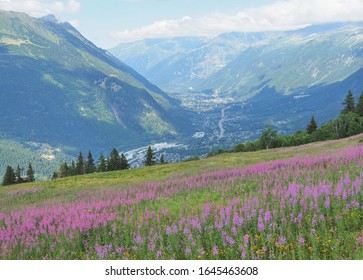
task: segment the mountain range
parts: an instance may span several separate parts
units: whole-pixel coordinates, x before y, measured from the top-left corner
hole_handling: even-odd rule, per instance
[[[261,92],[263,88],[268,87],[273,88],[281,94],[297,94],[310,87],[329,84],[343,80],[363,67],[363,23],[337,23],[314,25],[298,30],[279,32],[241,33],[226,33],[213,38],[193,37],[158,39],[148,39],[131,43],[123,43],[109,51],[153,82],[168,92],[208,92],[224,97],[230,97],[236,100],[245,100]]]

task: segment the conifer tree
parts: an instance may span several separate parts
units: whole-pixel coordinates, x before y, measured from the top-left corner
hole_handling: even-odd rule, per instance
[[[89,149],[89,151],[86,164],[85,170],[86,174],[92,173],[96,171],[96,168],[95,163],[91,152]]]
[[[356,108],[356,114],[362,117],[363,115],[363,92],[362,92],[359,97],[358,100],[358,102]]]
[[[18,164],[15,172],[16,182],[18,184],[23,183],[24,181],[21,175],[21,170],[19,164]]]
[[[160,157],[160,164],[166,164],[167,162],[165,160],[164,155],[163,153]]]
[[[14,171],[14,170],[11,166],[7,166],[6,169],[3,179],[2,186],[12,185],[16,183],[16,177]]]
[[[85,174],[85,165],[84,158],[82,152],[80,152],[77,163],[76,162],[76,166],[75,175],[81,175]]]
[[[355,112],[355,102],[354,97],[351,91],[349,91],[343,103],[344,106],[345,104],[345,108],[340,112],[343,114],[345,114],[349,112]]]
[[[317,130],[317,124],[314,118],[314,116],[312,116],[312,117],[309,124],[308,123],[307,129],[307,133],[310,134],[311,134]]]
[[[107,171],[107,165],[106,160],[103,154],[101,152],[101,154],[98,161],[98,172],[103,172]]]
[[[121,157],[121,170],[129,169],[130,167],[130,166],[126,157],[122,152]]]
[[[108,161],[108,171],[122,170],[121,169],[122,164],[121,162],[121,158],[116,148],[113,148],[110,154]]]
[[[53,174],[51,178],[51,180],[54,180],[59,178],[59,174],[57,172],[53,172]]]
[[[71,165],[69,169],[69,174],[70,176],[74,176],[77,175],[76,172],[76,164],[72,159]]]
[[[144,165],[147,166],[152,166],[156,164],[156,162],[154,154],[152,149],[151,146],[149,146],[147,152],[145,162],[144,160]]]
[[[32,166],[30,162],[28,165],[28,167],[26,175],[27,175],[26,178],[26,182],[34,182],[35,180],[33,167],[32,169]]]
[[[70,175],[71,175],[70,172],[70,168],[68,166],[66,162],[62,162],[60,166],[59,173],[59,175],[61,178],[66,177]]]

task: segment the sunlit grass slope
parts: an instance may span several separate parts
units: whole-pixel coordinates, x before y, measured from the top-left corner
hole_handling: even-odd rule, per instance
[[[347,139],[318,143],[292,148],[263,151],[253,153],[227,154],[197,161],[68,178],[42,183],[0,188],[0,258],[11,259],[240,259],[363,259],[363,227],[362,198],[363,162],[363,134]]]

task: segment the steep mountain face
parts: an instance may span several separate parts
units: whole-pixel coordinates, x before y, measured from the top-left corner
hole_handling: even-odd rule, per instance
[[[96,151],[103,151],[115,146],[121,149],[147,143],[153,139],[167,138],[179,136],[191,129],[186,112],[179,106],[179,102],[171,98],[128,66],[122,63],[108,52],[98,48],[85,38],[69,24],[60,22],[52,16],[37,19],[21,13],[0,11],[0,138],[5,139],[14,139],[21,143],[31,142],[44,143],[75,153],[81,149],[92,149]]]
[[[151,81],[155,83],[162,88],[170,92],[181,92],[191,90],[203,81],[235,59],[240,52],[252,46],[257,46],[267,38],[268,34],[264,33],[226,33],[214,38],[198,37],[180,37],[164,39],[147,39],[140,41],[129,43],[123,43],[110,50],[114,55],[137,70]]]
[[[155,64],[150,72],[145,72],[145,76],[164,89],[171,91],[199,91],[210,92],[223,97],[231,97],[236,100],[245,100],[261,92],[264,87],[270,87],[282,94],[292,94],[299,93],[312,86],[328,84],[343,80],[357,71],[363,66],[363,23],[341,23],[316,25],[299,30],[284,32],[250,33],[236,33],[224,34],[209,40],[201,46],[177,53],[172,56],[161,56],[159,63]],[[128,57],[129,65],[136,66],[129,52]],[[134,57],[140,56],[142,52],[135,48]],[[113,51],[121,60],[125,58],[114,50]],[[122,44],[115,49],[122,49],[126,47]]]

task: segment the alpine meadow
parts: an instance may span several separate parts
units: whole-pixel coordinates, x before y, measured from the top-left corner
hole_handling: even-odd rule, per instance
[[[113,9],[107,0],[101,10],[99,1],[58,0],[0,1],[0,261],[17,260],[98,260],[117,261],[136,260],[141,261],[250,260],[258,264],[260,260],[310,260],[363,261],[363,27],[362,2],[354,0],[333,0],[329,7],[322,1],[285,0],[208,2],[176,0],[172,9],[169,1],[114,1]],[[216,276],[215,270],[199,269]]]

